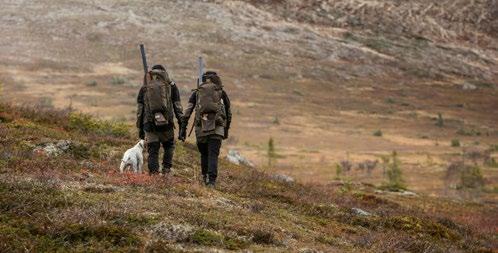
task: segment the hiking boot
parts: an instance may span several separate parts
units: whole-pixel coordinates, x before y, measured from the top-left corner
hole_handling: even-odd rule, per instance
[[[163,168],[163,172],[162,170],[163,174],[164,176],[165,174],[165,176],[170,174],[171,172],[171,168]]]
[[[206,183],[206,187],[211,188],[215,188],[216,183],[214,182],[216,181],[208,180]]]

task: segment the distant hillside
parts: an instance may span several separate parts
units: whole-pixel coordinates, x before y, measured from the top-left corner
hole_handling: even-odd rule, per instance
[[[69,106],[98,118],[131,124],[136,119],[136,98],[143,76],[138,44],[145,43],[150,64],[164,64],[180,89],[184,107],[192,89],[196,86],[196,58],[203,55],[208,68],[218,71],[232,102],[234,118],[229,138],[222,153],[234,148],[258,166],[267,166],[267,145],[271,137],[280,158],[268,171],[292,176],[299,182],[321,183],[325,185],[334,182],[336,165],[347,160],[354,168],[343,176],[353,181],[379,185],[386,179],[379,165],[371,174],[363,173],[357,166],[366,161],[380,161],[395,150],[399,152],[406,183],[414,191],[446,197],[454,190],[444,180],[444,174],[451,163],[462,158],[467,149],[489,150],[490,159],[498,160],[498,118],[498,74],[497,1],[493,0],[371,0],[306,0],[243,0],[124,1],[120,0],[92,1],[85,0],[19,1],[2,1],[0,12],[0,100],[18,105],[33,105],[43,108],[65,108]],[[478,201],[498,200],[498,195],[491,190],[498,187],[498,170],[491,165],[480,163],[487,190]]]
[[[396,34],[400,36],[410,36],[424,38],[428,40],[462,42],[496,49],[496,44],[492,43],[498,38],[498,3],[493,0],[478,0],[474,1],[460,0],[448,0],[442,1],[426,0],[404,1],[380,0],[371,1],[355,0],[344,0],[334,1],[326,0],[310,1],[288,0],[271,1],[259,0],[245,0],[257,6],[288,19],[313,24],[327,26],[350,28],[358,30],[369,30],[373,32],[387,34]]]
[[[179,144],[176,150],[174,175],[166,178],[116,173],[121,154],[134,143],[125,125],[102,121],[71,111],[44,110],[0,104],[0,252],[67,252],[203,252],[238,251],[293,252],[377,252],[381,251],[436,252],[490,252],[498,247],[495,232],[497,221],[497,206],[451,201],[420,195],[382,192],[369,185],[338,181],[330,186],[318,186],[287,182],[255,169],[232,165],[222,160],[220,184],[215,191],[201,186],[195,176],[198,172],[197,154],[192,144]]]

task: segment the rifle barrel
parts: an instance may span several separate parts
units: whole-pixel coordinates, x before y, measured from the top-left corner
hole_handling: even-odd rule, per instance
[[[200,57],[198,59],[199,70],[198,77],[198,85],[199,87],[202,82],[202,77],[204,73],[204,66],[203,59],[204,58]]]
[[[143,44],[140,44],[140,48],[141,54],[143,65],[144,70],[144,74],[147,74],[148,70],[148,67],[146,55],[145,48]]]

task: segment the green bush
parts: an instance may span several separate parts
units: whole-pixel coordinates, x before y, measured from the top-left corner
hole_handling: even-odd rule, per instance
[[[384,136],[383,135],[383,132],[381,130],[377,130],[373,132],[373,136],[380,137]]]
[[[68,130],[77,130],[86,133],[92,133],[100,135],[110,135],[118,137],[126,136],[129,134],[127,125],[123,123],[104,121],[94,119],[92,116],[80,113],[71,113],[69,117]]]
[[[122,85],[126,83],[126,79],[119,77],[112,77],[111,84],[114,85]]]
[[[457,139],[453,139],[451,142],[451,147],[460,147],[461,145],[460,141]]]
[[[87,82],[86,85],[92,87],[94,87],[98,85],[97,81],[95,80],[94,80]]]
[[[89,159],[92,154],[91,150],[90,149],[87,145],[79,143],[72,143],[69,150],[72,155],[77,159]]]
[[[460,177],[461,181],[460,184],[458,188],[463,189],[481,189],[484,185],[484,178],[482,174],[481,170],[479,166],[465,166],[465,167],[461,172]]]

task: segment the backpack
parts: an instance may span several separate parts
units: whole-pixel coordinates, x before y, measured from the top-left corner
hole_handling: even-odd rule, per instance
[[[197,92],[197,110],[196,110],[198,125],[200,125],[203,132],[213,131],[218,126],[225,126],[225,117],[224,106],[222,103],[222,98],[223,90],[222,86],[216,84],[212,82],[206,82],[198,87]]]
[[[163,73],[159,74],[152,72],[152,78],[146,83],[146,87],[144,99],[145,105],[149,113],[153,116],[154,122],[156,126],[164,126],[173,123],[173,105],[171,95],[171,83],[165,80],[165,76]]]

